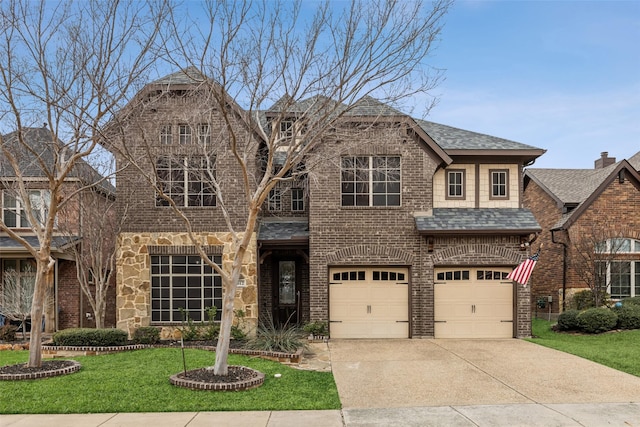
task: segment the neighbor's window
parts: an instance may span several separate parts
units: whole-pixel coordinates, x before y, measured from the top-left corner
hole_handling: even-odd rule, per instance
[[[465,199],[465,170],[447,170],[447,198],[456,199]]]
[[[178,126],[179,136],[179,144],[191,144],[192,142],[192,130],[190,126],[185,124],[181,124]]]
[[[31,227],[26,210],[28,206],[18,197],[16,197],[7,191],[3,191],[3,220],[6,226],[10,228],[27,228]],[[51,201],[50,190],[29,190],[28,195],[31,206],[32,214],[41,226],[46,219],[48,214],[48,209]]]
[[[216,206],[216,197],[213,182],[215,178],[215,159],[201,156],[175,158],[161,157],[157,160],[156,169],[158,184],[166,196],[170,197],[178,207],[193,207]],[[169,206],[169,202],[158,194],[156,200],[156,206]]]
[[[268,203],[268,211],[282,211],[282,196],[280,188],[274,188],[269,192]]]
[[[282,120],[280,123],[279,137],[282,139],[289,139],[293,137],[294,133],[294,121],[292,120]]]
[[[341,158],[341,188],[342,206],[400,206],[400,182],[401,178],[400,157],[396,156],[350,156]]]
[[[172,125],[170,124],[166,124],[168,125],[163,125],[160,130],[160,143],[163,144],[171,144],[173,143],[172,136]]]
[[[300,188],[292,188],[291,191],[291,210],[295,212],[305,211],[304,190]]]
[[[151,321],[155,323],[177,323],[183,321],[183,312],[188,311],[189,317],[196,322],[208,320],[207,309],[214,306],[218,308],[215,320],[220,320],[222,304],[222,284],[220,276],[198,256],[174,255],[151,255]],[[216,256],[211,258],[217,265],[221,265],[221,256]]]
[[[207,145],[210,144],[211,140],[211,132],[210,125],[206,123],[202,123],[198,125],[198,140],[199,144],[203,145]]]
[[[491,198],[508,198],[508,170],[490,170],[491,182]]]

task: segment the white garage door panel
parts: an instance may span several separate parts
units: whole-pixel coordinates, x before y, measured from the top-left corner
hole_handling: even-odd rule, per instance
[[[333,281],[330,285],[330,334],[332,338],[407,338],[409,334],[408,309],[408,270],[404,269],[379,267],[380,268],[356,268],[356,270],[365,272],[365,279]],[[373,280],[373,271],[393,271],[404,275],[402,280]],[[335,272],[350,270],[345,267],[331,270],[331,278]]]
[[[478,280],[477,270],[485,271],[485,268],[468,268],[469,273],[467,279],[462,279],[462,275],[458,275],[458,280],[452,280],[436,281],[434,292],[435,303],[434,312],[435,325],[434,332],[436,338],[509,338],[513,336],[513,286],[511,282],[506,280]],[[492,270],[502,272],[503,268],[493,268]],[[436,275],[444,269],[436,270]]]

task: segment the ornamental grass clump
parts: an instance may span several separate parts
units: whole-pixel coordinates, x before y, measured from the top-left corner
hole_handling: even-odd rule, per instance
[[[258,350],[279,352],[292,353],[298,350],[306,347],[306,333],[300,328],[287,322],[283,325],[276,325],[271,316],[267,316],[260,324],[256,331],[256,336],[247,342],[247,347],[253,349]]]

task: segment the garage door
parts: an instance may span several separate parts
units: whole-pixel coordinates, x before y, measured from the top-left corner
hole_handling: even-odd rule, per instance
[[[330,270],[330,287],[329,292],[330,314],[330,338],[405,338],[409,337],[408,296],[408,268],[398,268],[380,267],[378,268],[334,268]]]
[[[505,278],[512,269],[498,268],[464,268],[460,269],[435,269],[435,308],[434,313],[436,338],[513,338],[513,282]]]

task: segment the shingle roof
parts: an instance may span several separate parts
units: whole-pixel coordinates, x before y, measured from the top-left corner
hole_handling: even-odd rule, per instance
[[[525,144],[501,138],[479,133],[418,119],[416,121],[423,130],[439,145],[445,150],[540,150],[539,148]]]
[[[0,252],[21,251],[26,249],[25,247],[10,237],[6,236],[0,236]],[[77,236],[52,236],[51,249],[55,251],[79,240]],[[31,247],[38,249],[39,247],[39,243],[36,236],[23,236],[23,237]]]
[[[54,136],[51,131],[46,128],[25,128],[23,132],[24,139],[33,152],[29,151],[17,141],[18,135],[16,131],[3,136],[4,141],[8,149],[12,151],[18,160],[21,172],[24,177],[46,178],[45,172],[40,164],[39,159],[49,168],[54,168],[56,152],[64,145],[60,140],[54,140]],[[67,177],[78,178],[88,185],[99,182],[98,186],[107,193],[115,194],[115,187],[83,159],[78,159]],[[0,156],[0,177],[15,177],[15,172],[5,156]]]
[[[530,209],[516,208],[433,208],[431,216],[416,216],[415,220],[417,229],[421,233],[425,234],[496,233],[505,234],[516,233],[516,234],[537,232],[542,231]]]
[[[348,116],[405,116],[407,115],[369,96],[365,96],[354,103],[346,114]]]
[[[165,85],[178,84],[192,84],[202,82],[208,78],[200,72],[197,68],[193,67],[189,67],[187,68],[176,72],[163,77],[157,80],[152,82],[151,84]]]
[[[293,242],[308,241],[309,235],[309,228],[307,220],[291,219],[287,220],[283,219],[274,220],[266,219],[261,222],[259,226],[257,239],[260,241],[289,241]]]
[[[628,160],[631,165],[636,169],[636,171],[640,172],[640,151],[638,152],[630,158]]]

